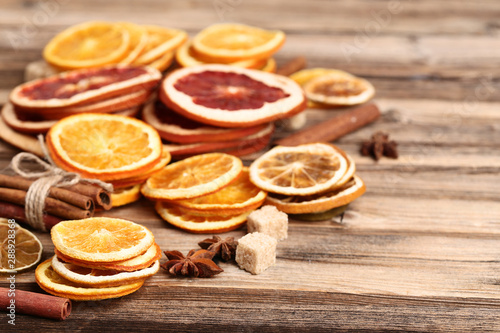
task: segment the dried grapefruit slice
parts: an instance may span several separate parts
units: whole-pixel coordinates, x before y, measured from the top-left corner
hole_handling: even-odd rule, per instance
[[[248,168],[244,167],[238,178],[229,185],[211,194],[191,199],[178,200],[170,202],[174,205],[184,208],[193,213],[201,215],[219,215],[223,216],[236,215],[255,209],[261,206],[267,196],[266,192],[257,187],[250,181]]]
[[[134,64],[142,65],[150,63],[159,58],[163,55],[172,51],[178,47],[187,40],[188,36],[186,32],[177,29],[173,29],[150,25],[146,25],[145,28],[148,34],[148,41],[144,50],[134,62]]]
[[[182,207],[171,206],[167,203],[161,202],[157,202],[155,208],[158,213],[164,220],[181,229],[194,233],[221,233],[237,229],[245,223],[250,211],[234,216],[221,216],[217,215],[209,216],[203,216],[191,214],[187,211],[181,208]]]
[[[154,236],[148,229],[143,226],[127,220],[113,218],[97,217],[78,220],[73,220],[63,221],[57,224],[51,230],[51,237],[55,247],[63,254],[78,260],[97,262],[110,262],[127,260],[142,254],[148,250],[154,242]]]
[[[28,269],[36,264],[40,261],[43,249],[42,243],[40,241],[34,234],[20,226],[12,220],[0,218],[0,240],[1,244],[0,249],[0,273],[16,273]]]
[[[242,161],[238,158],[233,156],[221,153],[209,153],[195,156],[176,162],[167,166],[162,170],[158,172],[148,179],[141,189],[142,194],[148,198],[156,200],[174,200],[192,198],[208,194],[216,191],[226,186],[235,179],[240,173],[243,167]]]
[[[115,262],[101,263],[89,262],[75,259],[64,255],[56,249],[54,250],[55,254],[65,262],[71,263],[83,267],[92,268],[104,270],[127,271],[134,271],[146,268],[152,265],[155,261],[160,259],[162,253],[160,247],[155,243],[143,254],[128,260]]]
[[[66,70],[69,69],[96,67],[118,62],[125,56],[130,44],[130,34],[126,29],[119,25],[103,22],[89,22],[73,26],[56,35],[44,48],[43,55],[47,62],[55,66]]]
[[[162,138],[171,142],[184,143],[193,143],[219,141],[226,141],[241,138],[258,132],[267,127],[267,123],[251,127],[237,128],[226,128],[214,127],[203,124],[181,116],[168,108],[158,100],[156,103],[150,103],[145,106],[142,115],[143,119],[157,130]]]
[[[41,288],[52,295],[81,301],[86,300],[98,300],[121,297],[127,295],[136,291],[143,285],[145,280],[141,280],[128,284],[115,287],[95,288],[89,288],[83,287],[79,284],[70,281],[62,277],[54,271],[51,265],[51,259],[48,259],[38,266],[35,272],[36,281]]]
[[[282,46],[285,41],[285,34],[281,31],[271,31],[245,25],[227,23],[225,24],[217,24],[207,27],[196,35],[192,41],[192,45],[199,58],[207,62],[226,63],[247,59],[259,59],[268,58],[278,50]]]
[[[310,80],[303,87],[307,97],[314,102],[330,105],[354,105],[364,103],[373,97],[375,93],[375,89],[371,83],[364,79],[352,76],[348,76],[337,74],[329,74],[327,75],[323,75]]]
[[[77,70],[66,72],[47,78],[31,81],[16,87],[9,96],[12,104],[22,109],[37,109],[60,108],[91,103],[115,96],[122,95],[136,91],[150,89],[157,85],[161,77],[161,73],[156,69],[149,67],[135,67],[124,65],[114,65],[98,68]]]
[[[183,67],[189,67],[203,65],[208,64],[208,63],[196,57],[196,54],[192,47],[192,44],[189,42],[180,46],[176,52],[176,60],[179,65]],[[244,68],[255,69],[259,69],[266,65],[269,62],[265,59],[248,59],[230,63],[227,64],[230,65]]]
[[[139,281],[142,281],[158,272],[160,266],[158,259],[150,266],[143,269],[130,272],[118,272],[114,270],[104,270],[79,266],[71,263],[66,263],[56,256],[53,256],[51,263],[52,269],[62,277],[68,280],[78,284],[84,287],[95,287],[99,288],[106,287],[114,287]]]
[[[17,131],[13,129],[7,125],[2,117],[0,117],[0,138],[11,145],[21,150],[33,153],[39,156],[44,156],[43,150],[38,140],[33,136],[28,134],[24,134]]]
[[[348,170],[348,163],[345,157],[336,149],[330,145],[321,143],[299,145],[295,147],[288,147],[278,146],[272,149],[254,161],[250,167],[250,179],[257,186],[269,192],[288,195],[309,195],[319,193],[327,190],[333,187],[341,180]]]
[[[55,120],[41,120],[37,121],[31,120],[29,116],[24,115],[16,113],[12,104],[7,102],[2,109],[1,116],[4,122],[11,128],[19,132],[30,134],[46,133],[56,122]]]
[[[112,193],[111,192],[112,207],[117,207],[129,204],[136,201],[140,199],[141,197],[140,189],[141,185],[137,184],[129,187],[124,187],[117,189]]]
[[[204,65],[180,69],[172,73],[163,81],[160,91],[160,98],[171,109],[191,119],[211,125],[225,127],[244,127],[253,126],[296,114],[304,110],[306,106],[306,100],[301,87],[292,80],[286,77],[260,71],[225,65]]]
[[[52,158],[61,167],[67,170],[77,172],[87,177],[100,179],[105,181],[121,179],[136,176],[150,169],[161,160],[162,152],[162,143],[157,131],[149,125],[137,119],[117,115],[88,113],[66,117],[53,126],[47,134],[47,146]]]
[[[128,49],[125,58],[121,59],[119,63],[126,64],[131,64],[142,52],[146,46],[148,42],[148,34],[145,27],[139,25],[127,22],[120,22],[116,24],[126,30],[127,30],[130,36],[130,41]]]
[[[218,151],[223,151],[226,149],[236,149],[237,147],[257,145],[263,142],[268,142],[270,139],[274,131],[274,124],[270,122],[267,126],[258,132],[248,136],[245,138],[241,138],[236,140],[198,143],[186,144],[164,144],[163,149],[169,152],[174,157],[190,155]]]
[[[354,176],[345,184],[322,193],[308,196],[282,196],[271,194],[267,197],[265,204],[275,205],[280,210],[288,214],[300,214],[324,212],[348,204],[365,193],[366,187],[363,181],[358,176]]]

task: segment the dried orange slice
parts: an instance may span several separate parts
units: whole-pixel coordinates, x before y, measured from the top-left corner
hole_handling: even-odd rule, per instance
[[[119,63],[126,64],[131,64],[142,52],[146,46],[148,42],[148,34],[145,27],[139,25],[127,22],[118,22],[117,25],[127,30],[130,36],[130,41],[128,49],[125,58],[121,59]]]
[[[14,220],[9,220],[1,218],[0,221],[0,240],[1,244],[0,251],[0,273],[16,273],[27,269],[33,266],[39,262],[41,258],[43,247],[39,239],[32,233],[16,224]]]
[[[144,50],[134,62],[134,64],[142,65],[146,65],[161,57],[161,56],[174,50],[187,40],[188,36],[186,32],[177,29],[173,29],[150,25],[144,26],[148,34],[148,39],[147,44]]]
[[[233,216],[221,216],[217,215],[207,216],[194,215],[183,209],[181,207],[171,206],[167,203],[160,202],[158,201],[155,206],[155,209],[162,218],[171,224],[181,229],[194,233],[218,233],[230,231],[238,228],[244,224],[251,211],[245,212],[239,215]]]
[[[275,205],[279,210],[289,214],[302,214],[324,212],[338,207],[345,206],[366,192],[366,187],[363,181],[358,176],[354,176],[345,184],[322,193],[308,196],[282,196],[271,194],[266,198],[266,204]]]
[[[41,288],[52,295],[81,301],[86,300],[98,300],[121,297],[127,295],[136,291],[143,285],[145,280],[141,280],[128,284],[115,287],[93,288],[87,288],[83,287],[79,284],[70,281],[62,277],[54,271],[51,265],[51,259],[48,259],[38,266],[35,272],[36,281]]]
[[[196,35],[192,41],[192,45],[199,58],[207,62],[226,63],[233,62],[245,59],[261,59],[268,58],[278,50],[283,44],[285,40],[285,34],[281,31],[273,31],[240,24],[228,24],[217,24],[207,27]]]
[[[347,76],[339,74],[328,74],[312,79],[306,83],[303,87],[307,97],[314,102],[330,105],[354,105],[364,103],[373,97],[375,93],[375,89],[371,83],[364,79],[352,76],[351,75]]]
[[[28,134],[24,134],[17,131],[8,126],[2,117],[0,117],[0,138],[11,145],[20,149],[21,150],[33,153],[39,156],[43,157],[44,153],[39,141],[33,136]]]
[[[161,72],[165,71],[172,63],[174,58],[174,52],[168,52],[163,55],[159,58],[155,60],[148,64],[146,65],[152,67],[160,71]]]
[[[129,187],[144,183],[145,181],[155,173],[160,170],[168,164],[171,160],[171,154],[167,151],[163,150],[162,157],[158,163],[146,172],[141,174],[137,176],[111,181],[114,187],[116,193],[118,189]]]
[[[115,262],[110,262],[98,263],[79,260],[76,260],[70,257],[64,255],[55,248],[55,254],[65,262],[71,263],[79,266],[104,270],[127,271],[134,271],[146,268],[152,265],[155,261],[160,259],[162,253],[160,247],[155,243],[143,254],[128,260]]]
[[[159,162],[162,154],[162,146],[161,139],[154,128],[139,120],[122,116],[107,114],[94,114],[90,113],[66,117],[53,126],[47,134],[47,146],[52,157],[59,166],[67,170],[77,172],[87,177],[100,179],[106,181],[126,178],[138,175],[150,169]]]
[[[239,158],[223,153],[209,153],[191,157],[169,165],[149,178],[143,186],[141,190],[142,194],[148,198],[155,200],[174,200],[192,198],[208,194],[217,191],[232,182],[241,173],[243,166],[242,162]]]
[[[56,35],[44,48],[43,55],[46,61],[51,64],[62,69],[71,69],[95,67],[115,63],[124,58],[129,47],[130,41],[130,34],[126,29],[119,25],[103,22],[89,22],[73,26]]]
[[[112,193],[111,192],[111,197],[112,207],[117,207],[129,204],[138,200],[142,197],[140,191],[141,186],[142,185],[138,184],[130,187],[125,187],[117,189]]]
[[[189,42],[184,44],[177,49],[175,57],[178,64],[183,67],[189,67],[203,65],[208,63],[196,57],[196,54],[192,47],[192,44]],[[255,69],[259,69],[268,64],[268,61],[265,59],[247,59],[229,63],[227,64],[230,65],[244,68]]]
[[[163,81],[159,96],[163,103],[173,110],[188,118],[210,125],[224,127],[245,127],[252,126],[291,116],[304,110],[306,106],[306,100],[302,89],[296,82],[286,77],[260,71],[225,65],[213,64],[182,68],[172,73]]]
[[[66,263],[56,256],[53,256],[51,263],[52,269],[62,277],[68,280],[78,284],[84,287],[96,287],[100,288],[105,287],[111,287],[129,284],[133,282],[142,281],[158,272],[160,265],[157,259],[153,264],[146,268],[130,272],[118,272],[114,270],[105,270],[83,267],[70,263]]]
[[[51,237],[55,247],[63,254],[78,260],[97,262],[110,262],[127,260],[137,256],[147,251],[154,242],[154,236],[148,229],[143,226],[127,220],[101,217],[95,217],[86,219],[63,221],[57,224],[51,230]]]
[[[262,71],[271,73],[275,73],[277,69],[277,64],[274,58],[269,58],[264,65],[260,68],[258,68]]]
[[[348,163],[345,157],[336,149],[330,145],[321,143],[299,145],[295,147],[288,147],[278,146],[272,149],[254,161],[250,167],[250,179],[257,186],[267,191],[280,194],[291,195],[309,195],[319,193],[325,191],[334,186],[341,180],[348,170]]]
[[[172,204],[186,209],[193,213],[203,215],[220,215],[224,216],[241,214],[250,210],[256,209],[261,206],[267,196],[266,192],[257,187],[250,181],[248,168],[244,167],[237,179],[227,186],[211,194],[191,199],[179,200],[171,202]]]

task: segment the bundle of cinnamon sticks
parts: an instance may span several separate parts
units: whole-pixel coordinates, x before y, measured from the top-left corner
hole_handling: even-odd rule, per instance
[[[111,209],[111,202],[110,193],[95,185],[79,183],[72,186],[63,188],[55,187],[51,187],[45,202],[45,208],[43,218],[43,222],[47,231],[61,220],[76,219],[80,219],[92,217],[96,208],[107,210]],[[21,222],[28,222],[25,212],[25,205],[26,195],[29,188],[34,181],[23,178],[19,176],[11,176],[0,173],[0,216],[9,217]]]

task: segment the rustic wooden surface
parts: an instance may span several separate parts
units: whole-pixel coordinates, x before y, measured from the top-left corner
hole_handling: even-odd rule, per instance
[[[285,30],[288,40],[276,58],[280,64],[297,55],[306,55],[310,67],[318,66],[340,68],[369,79],[377,89],[376,102],[384,114],[379,121],[337,141],[356,161],[359,174],[367,184],[367,193],[351,205],[342,223],[338,220],[310,223],[290,221],[288,239],[279,243],[276,266],[255,277],[231,264],[222,264],[225,273],[210,279],[173,278],[161,271],[152,278],[136,293],[119,299],[96,302],[75,302],[71,316],[63,322],[18,315],[15,328],[7,324],[7,316],[0,318],[1,331],[183,331],[265,332],[270,331],[410,331],[441,332],[500,331],[500,86],[499,2],[495,0],[347,1],[296,0],[276,1],[213,0],[209,1],[95,0],[82,1],[58,0],[33,1],[1,0],[0,20],[0,103],[4,103],[10,90],[21,82],[25,65],[40,58],[40,51],[51,37],[66,26],[88,20],[125,20],[146,24],[156,24],[184,29],[192,35],[210,23],[232,21]],[[105,215],[132,219],[151,228],[162,250],[177,249],[186,252],[204,238],[174,229],[157,217],[150,202],[144,200]],[[384,159],[376,163],[358,153],[360,142],[377,130],[386,130],[399,144],[401,157],[397,160]],[[41,292],[34,280],[33,271],[17,275],[16,288]],[[338,111],[307,110],[308,124],[314,124],[334,115]],[[0,168],[5,167],[17,150],[0,142]],[[37,233],[44,244],[44,259],[54,254],[48,234]],[[227,233],[238,238],[245,234],[245,229]],[[0,286],[7,286],[3,277]]]

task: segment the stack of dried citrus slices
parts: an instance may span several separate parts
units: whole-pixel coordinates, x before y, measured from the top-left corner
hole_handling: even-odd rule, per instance
[[[375,90],[372,84],[368,81],[341,70],[320,68],[302,70],[291,75],[292,79],[302,86],[308,99],[308,106],[312,108],[330,108],[335,107],[361,104],[371,99],[375,95]]]
[[[67,70],[96,67],[114,64],[146,65],[161,71],[166,70],[174,60],[174,51],[187,40],[187,33],[181,30],[149,25],[144,26],[126,22],[88,22],[70,27],[57,35],[45,46],[43,53],[44,59],[51,65],[60,70]]]
[[[254,161],[250,167],[250,179],[258,187],[269,192],[265,203],[273,205],[285,213],[292,214],[294,218],[316,220],[329,218],[342,212],[350,202],[362,195],[365,191],[365,186],[363,182],[355,173],[355,164],[351,157],[339,148],[333,145],[324,143],[314,143],[290,147],[278,146],[272,149]]]
[[[31,81],[17,86],[10,94],[10,102],[3,107],[1,115],[0,136],[6,141],[22,149],[28,150],[24,142],[37,142],[31,135],[47,132],[58,120],[71,115],[89,113],[101,113],[118,114],[126,116],[134,116],[139,112],[143,105],[149,98],[161,79],[161,74],[158,70],[148,67],[140,67],[124,65],[114,65],[99,68],[76,70],[55,75],[47,78]]]
[[[195,233],[206,233],[223,232],[235,229],[245,223],[248,214],[262,204],[266,197],[266,192],[261,190],[250,182],[248,169],[244,168],[241,160],[234,156],[222,153],[208,153],[187,158],[169,165],[148,179],[144,184],[141,191],[144,196],[156,202],[155,208],[162,218],[176,227]]]
[[[275,72],[276,68],[276,62],[271,56],[281,48],[285,40],[285,34],[281,31],[275,31],[262,29],[242,24],[225,23],[223,24],[216,24],[208,27],[199,32],[190,42],[186,43],[177,50],[176,55],[176,59],[179,65],[183,67],[189,67],[212,63],[228,64],[239,67],[253,69],[257,69],[269,72]]]
[[[63,221],[51,229],[51,237],[55,247],[55,255],[38,266],[35,273],[36,281],[42,289],[51,294],[75,300],[95,300],[120,297],[131,293],[139,289],[144,283],[147,278],[155,274],[159,269],[160,248],[155,242],[153,234],[145,227],[127,220],[100,217],[80,220]]]
[[[183,156],[213,151],[220,151],[240,156],[264,148],[270,141],[274,129],[273,120],[290,117],[303,111],[306,106],[306,100],[300,85],[286,77],[270,73],[227,65],[213,64],[185,68],[174,71],[163,82],[160,88],[159,97],[164,106],[160,104],[149,106],[144,113],[144,119],[158,130],[163,138],[169,141],[164,147],[174,155]]]
[[[161,139],[155,129],[138,119],[116,115],[90,113],[66,117],[55,124],[47,134],[46,140],[49,153],[56,164],[67,171],[76,172],[87,178],[99,179],[113,184],[117,191],[112,194],[113,206],[121,205],[137,200],[139,196],[140,184],[170,162],[170,154],[163,151]]]

